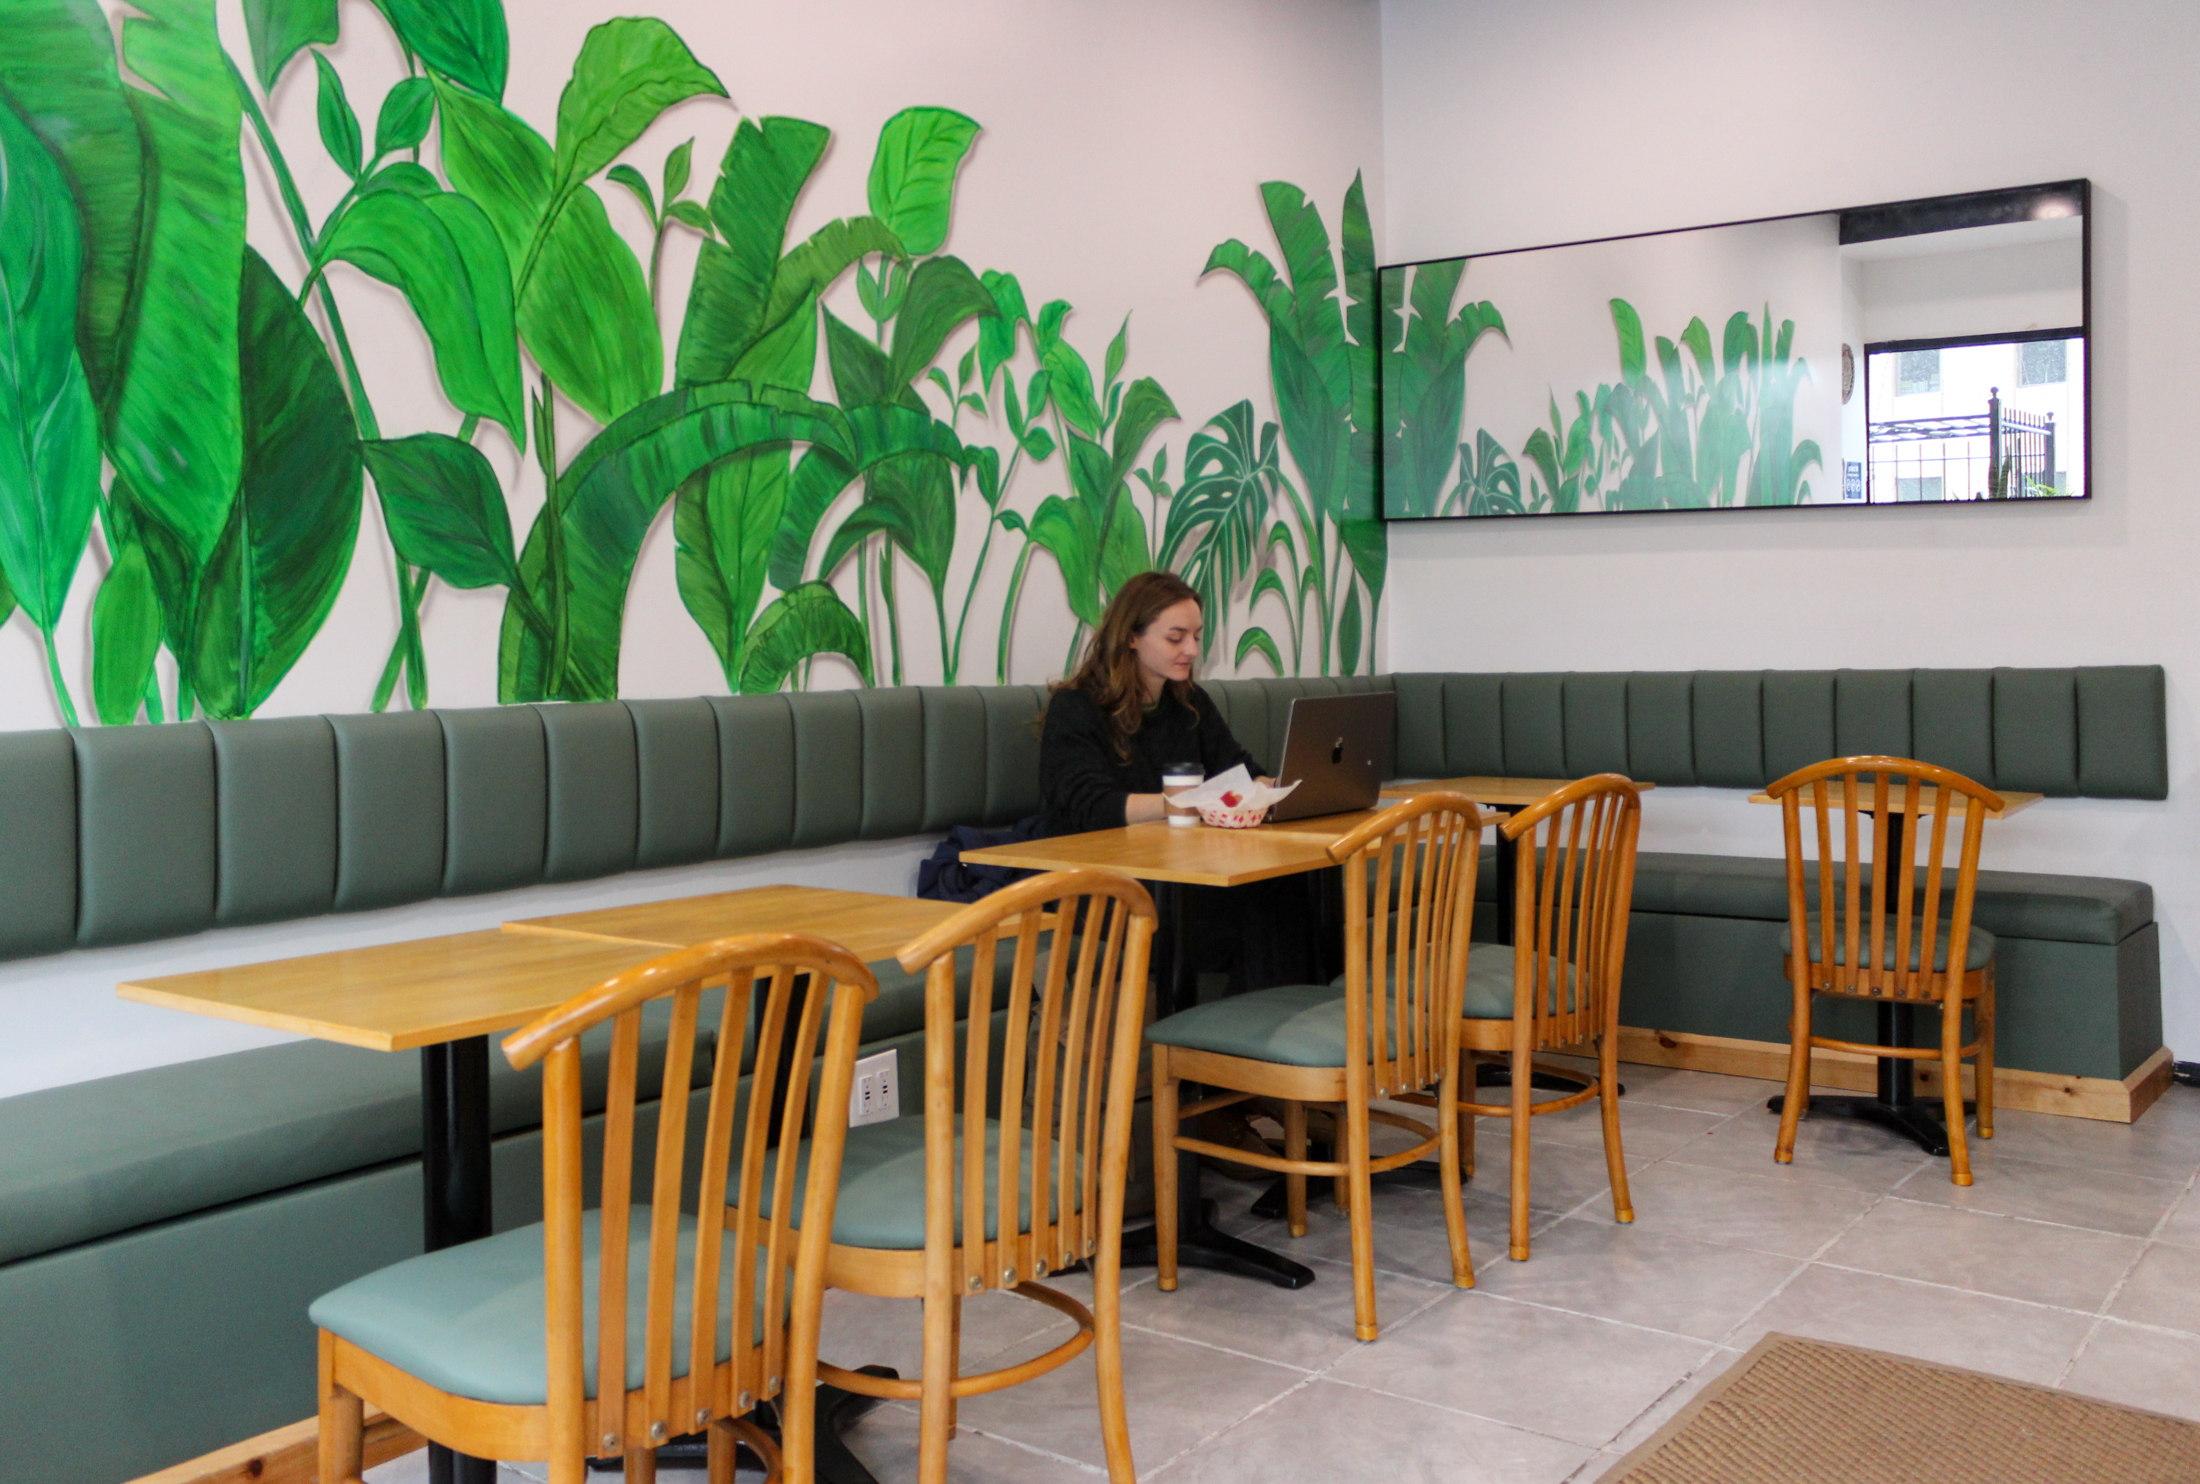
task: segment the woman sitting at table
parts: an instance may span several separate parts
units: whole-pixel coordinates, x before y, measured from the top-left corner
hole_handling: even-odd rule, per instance
[[[1258,777],[1264,770],[1232,734],[1209,696],[1192,679],[1202,644],[1203,616],[1198,594],[1172,572],[1150,571],[1131,578],[1117,591],[1075,672],[1055,688],[1045,715],[1040,764],[1041,815],[1046,835],[1080,833],[1164,819],[1163,771],[1193,761],[1207,778],[1241,764]],[[1229,973],[1231,993],[1289,983],[1316,982],[1319,956],[1305,878],[1285,878],[1233,888],[1192,888],[1190,959],[1195,971]]]

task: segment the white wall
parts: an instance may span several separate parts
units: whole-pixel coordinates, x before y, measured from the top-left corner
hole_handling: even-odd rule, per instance
[[[1277,258],[1258,194],[1261,181],[1288,179],[1314,196],[1332,230],[1354,171],[1379,167],[1378,16],[1373,0],[950,0],[917,7],[894,0],[645,0],[507,0],[513,23],[509,106],[546,133],[586,28],[608,16],[641,13],[664,17],[726,84],[733,101],[697,100],[667,113],[631,154],[648,178],[678,141],[696,135],[694,196],[704,196],[737,117],[786,114],[829,125],[836,139],[793,222],[794,237],[865,208],[865,179],[880,124],[905,106],[934,103],[964,111],[985,126],[961,177],[948,249],[973,266],[1018,272],[1033,306],[1061,297],[1077,306],[1067,334],[1096,368],[1125,314],[1133,315],[1126,377],[1157,376],[1184,416],[1163,433],[1177,477],[1184,443],[1204,420],[1245,396],[1272,418],[1265,321],[1236,280],[1199,276],[1211,248],[1235,236]],[[118,1001],[112,986],[126,978],[491,926],[508,918],[779,880],[909,893],[926,840],[768,858],[0,964],[0,1095],[267,1042],[249,1029]],[[322,634],[260,715],[364,711],[396,626],[394,579],[371,501],[351,576]],[[385,432],[456,431],[408,308],[390,290],[339,266],[338,287]],[[621,680],[628,697],[724,692],[716,659],[676,596],[671,536],[662,521],[646,547],[630,598]],[[425,616],[435,706],[493,704],[499,595],[436,588]],[[316,144],[314,69],[301,59],[278,86],[272,114],[317,219],[344,187]],[[20,613],[0,627],[0,730],[52,726],[58,721],[35,631]],[[1050,560],[1037,556],[1024,598],[1014,679],[1036,681],[1059,672],[1072,623]],[[368,0],[343,0],[344,41],[332,51],[368,124],[400,61]],[[996,612],[1010,565],[997,551],[978,599],[963,679],[992,681]],[[61,650],[80,705],[88,702],[88,613],[101,562],[80,570]],[[248,163],[254,241],[293,282],[300,276],[263,169]],[[902,570],[912,683],[937,679],[937,648],[920,577]],[[540,477],[493,431],[483,441],[507,481],[520,534],[540,503]],[[1058,455],[1011,491],[1017,509],[1066,490]],[[693,249],[669,261],[663,299],[671,352]],[[615,187],[605,193],[616,222],[639,234],[639,211]],[[585,418],[565,408],[559,438],[569,452],[588,434]],[[221,0],[233,56],[247,56],[234,0]],[[953,584],[959,592],[976,543],[966,535]]]
[[[2168,0],[2089,8],[2032,0],[1991,7],[1938,0],[1655,0],[1635,5],[1558,0],[1532,7],[1384,0],[1385,261],[1400,261],[2084,176],[2093,180],[2093,501],[1990,508],[1721,512],[1392,528],[1389,661],[1399,669],[1563,669],[2053,665],[2158,662],[2168,666],[2172,797],[2168,802],[2053,800],[1993,828],[1989,865],[2134,877],[2154,884],[2163,932],[2166,1040],[2189,1056],[2200,1046],[2200,880],[2192,844],[2200,827],[2200,755],[2191,726],[2200,673],[2192,643],[2200,618],[2200,503],[2193,499],[2188,427],[2200,376],[2187,342],[2200,313],[2200,162],[2190,142],[2200,135],[2200,11]],[[1777,815],[1716,791],[1660,790],[1646,806],[1645,847],[1777,854]]]

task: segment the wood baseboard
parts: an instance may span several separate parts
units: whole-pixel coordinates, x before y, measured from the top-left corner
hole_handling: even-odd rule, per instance
[[[2115,1080],[2046,1073],[1996,1066],[1994,1082],[1996,1108],[2126,1123],[2135,1122],[2171,1083],[2172,1056],[2162,1047],[2125,1078]],[[1790,1052],[1786,1044],[1628,1027],[1620,1029],[1620,1058],[1625,1061],[1784,1081]],[[1813,1053],[1813,1087],[1843,1093],[1872,1092],[1876,1082],[1876,1059],[1858,1054],[1823,1050]],[[1916,1073],[1919,1092],[1936,1097],[1941,1093],[1939,1065],[1920,1061]],[[1963,1071],[1966,1095],[1972,1091],[1972,1067],[1967,1062]]]
[[[137,1479],[131,1484],[317,1484],[317,1418],[309,1418]],[[372,1468],[424,1446],[421,1435],[383,1413],[370,1414],[365,1428],[365,1465]]]

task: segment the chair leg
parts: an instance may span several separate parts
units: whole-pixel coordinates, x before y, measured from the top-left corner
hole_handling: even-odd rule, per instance
[[[1287,1160],[1302,1161],[1307,1158],[1306,1106],[1303,1102],[1292,1100],[1284,1104],[1285,1153]],[[1291,1237],[1303,1237],[1307,1231],[1306,1197],[1307,1193],[1307,1176],[1302,1172],[1286,1173],[1287,1224]]]
[[[1993,965],[1990,961],[1986,968],[1981,992],[1974,1004],[1977,1051],[1975,1057],[1975,1096],[1978,1134],[1981,1139],[1991,1139],[1993,1135],[1994,1008],[1995,976]]]
[[[948,1473],[948,1445],[953,1429],[954,1406],[951,1388],[956,1377],[954,1324],[957,1294],[927,1292],[924,1301],[922,1382],[920,1404],[919,1484],[946,1484]]]
[[[1377,1339],[1377,1324],[1372,1233],[1371,1123],[1366,1102],[1357,1099],[1346,1107],[1345,1126],[1350,1192],[1349,1223],[1352,1259],[1356,1337],[1363,1342]]]
[[[1960,978],[1952,974],[1942,1019],[1941,1063],[1945,1117],[1948,1129],[1952,1182],[1960,1187],[1973,1184],[1965,1126],[1966,1119],[1961,1078],[1961,1024],[1962,1002]]]
[[[963,1324],[964,1297],[958,1293],[951,1301],[951,1373],[960,1376],[960,1347]],[[959,1403],[951,1393],[948,1400],[948,1434],[951,1439],[959,1432]]]
[[[1775,1161],[1784,1164],[1792,1163],[1797,1126],[1807,1103],[1811,1064],[1811,1031],[1810,990],[1798,982],[1794,988],[1794,1004],[1791,1012],[1789,1069],[1775,1149]]]
[[[1603,1140],[1613,1201],[1615,1220],[1621,1223],[1631,1223],[1634,1218],[1623,1152],[1618,1096],[1618,1066],[1616,1034],[1609,1029],[1600,1037],[1599,1056],[1599,1077]]]
[[[1093,1264],[1093,1304],[1097,1390],[1104,1452],[1112,1484],[1136,1484],[1125,1399],[1120,1314],[1120,1228],[1103,1238]]]
[[[1340,1104],[1330,1110],[1332,1158],[1346,1163],[1340,1151],[1347,1150],[1349,1142],[1348,1116],[1344,1106]],[[1348,1170],[1332,1177],[1331,1187],[1333,1205],[1338,1215],[1349,1215],[1351,1207],[1351,1191]]]
[[[1178,1132],[1178,1084],[1169,1068],[1168,1047],[1156,1043],[1151,1049],[1152,1122],[1154,1142],[1155,1214],[1157,1288],[1172,1292],[1178,1287],[1178,1161],[1175,1143]]]
[[[764,1464],[768,1484],[778,1484],[784,1476],[784,1463],[780,1447],[749,1418],[719,1419],[711,1424],[708,1435],[707,1484],[736,1484],[736,1445],[746,1445]]]
[[[1464,1176],[1470,1178],[1475,1173],[1476,1115],[1462,1108],[1458,1115],[1458,1124],[1461,1155],[1461,1168]],[[1478,1096],[1476,1081],[1478,1063],[1474,1052],[1463,1049],[1460,1056],[1459,1079],[1457,1086],[1459,1100],[1462,1104],[1474,1102]]]
[[[1440,1184],[1445,1213],[1455,1286],[1466,1289],[1475,1286],[1464,1211],[1459,1130],[1465,1119],[1457,1112],[1459,1063],[1456,1059],[1438,1084],[1438,1116]]]
[[[633,1448],[624,1453],[624,1477],[628,1484],[656,1484],[656,1454],[654,1448]]]
[[[1526,1261],[1530,1255],[1530,1141],[1532,1110],[1532,1057],[1522,1043],[1511,1057],[1510,1122],[1511,1182],[1509,1255],[1513,1261]]]
[[[337,1385],[333,1380],[334,1338],[328,1331],[320,1331],[319,1337],[318,1478],[337,1484],[355,1484],[363,1473],[364,1407],[363,1398]]]

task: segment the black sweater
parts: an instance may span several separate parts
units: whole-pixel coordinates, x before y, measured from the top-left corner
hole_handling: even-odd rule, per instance
[[[1209,778],[1242,763],[1257,776],[1265,771],[1236,740],[1206,693],[1195,684],[1191,689],[1192,706],[1187,708],[1165,689],[1159,705],[1146,711],[1140,729],[1131,737],[1128,761],[1117,752],[1113,725],[1087,693],[1066,689],[1055,692],[1046,711],[1040,761],[1041,805],[1046,836],[1120,827],[1126,822],[1126,801],[1131,793],[1160,793],[1163,768],[1195,759]]]

